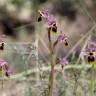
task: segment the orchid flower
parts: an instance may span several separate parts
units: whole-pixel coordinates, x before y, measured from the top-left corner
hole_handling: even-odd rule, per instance
[[[49,14],[48,10],[39,11],[41,10],[38,11],[40,15],[38,19],[38,22],[42,21],[42,19],[44,19],[47,26],[47,28],[52,28],[50,29],[54,32],[57,32],[56,20],[55,22],[54,17],[54,16],[50,14]]]
[[[64,58],[59,58],[59,62],[61,65],[65,65],[68,64],[68,61]]]
[[[57,38],[57,39],[54,43],[53,47],[55,48],[55,46],[59,43],[64,43],[65,46],[68,46],[67,37],[61,30],[60,33]]]
[[[93,63],[91,64],[95,63],[96,65],[96,48],[94,47],[87,47],[89,48],[85,48],[84,51],[81,52],[81,56],[86,56],[87,58],[88,63]]]
[[[67,58],[57,58],[57,62],[56,63],[60,64],[63,70],[64,65],[67,65],[69,62],[65,59]]]
[[[60,32],[60,33],[57,39],[59,43],[60,42],[61,43],[65,41],[66,37],[64,33],[61,31]]]
[[[89,48],[88,49],[88,58],[87,58],[89,63],[93,63],[91,64],[95,63],[96,65],[96,48],[95,47],[91,47]]]
[[[4,75],[8,77],[9,77],[12,72],[12,71],[7,62],[4,60],[0,58],[0,70],[3,75],[3,71],[4,73]]]

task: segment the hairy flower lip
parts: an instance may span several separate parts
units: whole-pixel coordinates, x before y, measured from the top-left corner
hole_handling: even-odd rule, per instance
[[[95,57],[93,55],[89,55],[91,56],[87,56],[89,57],[87,58],[89,63],[95,62]]]
[[[42,17],[40,15],[38,18],[38,22],[42,21]]]
[[[0,46],[0,50],[4,50],[4,42],[2,42]]]

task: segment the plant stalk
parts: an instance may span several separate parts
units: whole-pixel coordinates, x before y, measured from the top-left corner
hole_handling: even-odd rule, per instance
[[[91,81],[91,96],[94,96],[94,83],[95,85],[94,80],[95,73],[94,70],[94,63],[92,66],[92,72],[91,76],[92,74]]]
[[[50,58],[51,70],[49,78],[49,96],[52,96],[53,92],[53,87],[54,75],[54,64],[53,51],[52,43],[51,36],[51,28],[48,29],[48,34],[49,44],[50,56],[49,54]]]

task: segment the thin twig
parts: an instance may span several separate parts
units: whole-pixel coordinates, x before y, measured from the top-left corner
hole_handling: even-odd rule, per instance
[[[10,79],[14,80],[17,79],[15,80],[20,80],[22,77],[24,80],[29,78],[26,78],[26,76],[31,74],[34,73],[38,73],[39,71],[39,69],[37,68],[32,68],[34,69],[30,69],[28,70],[15,75],[11,75],[8,79],[7,77],[0,78],[1,81],[3,79],[8,80],[6,79],[12,80]],[[83,65],[77,64],[79,65],[69,64],[71,65],[66,65],[64,68],[64,70],[69,69],[80,69],[87,68],[88,69],[92,67],[93,66],[89,64]],[[44,71],[51,71],[51,66],[47,67],[42,67],[41,70]],[[54,70],[60,71],[61,70],[61,66],[60,65],[56,65],[54,68]],[[96,67],[94,64],[94,69],[96,69]]]
[[[87,45],[89,40],[90,40],[91,36],[90,34],[89,36],[85,42],[83,48],[82,48],[80,53],[79,56],[78,61],[77,59],[76,64],[78,64],[80,59],[81,57],[82,59],[81,53],[82,55],[83,50],[84,52]]]

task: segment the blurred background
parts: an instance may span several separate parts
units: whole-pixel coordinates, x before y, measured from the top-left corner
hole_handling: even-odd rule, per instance
[[[15,75],[16,75],[18,80],[5,80],[3,84],[3,89],[2,86],[2,82],[1,80],[0,91],[1,96],[49,96],[43,93],[47,91],[46,87],[48,82],[49,71],[42,71],[42,67],[49,66],[48,55],[49,54],[48,43],[47,32],[45,23],[43,22],[38,23],[37,20],[39,13],[38,15],[38,10],[41,10],[45,8],[49,10],[50,13],[54,15],[58,27],[58,31],[57,34],[51,33],[52,35],[52,40],[55,41],[58,35],[60,30],[61,30],[65,33],[68,38],[68,42],[69,46],[67,47],[62,44],[57,46],[55,55],[58,57],[67,57],[67,58],[70,63],[70,64],[74,64],[78,59],[81,51],[85,44],[90,44],[91,41],[92,42],[96,45],[96,30],[95,26],[96,18],[96,0],[0,0],[0,34],[4,34],[6,37],[4,41],[5,43],[5,47],[3,51],[0,51],[0,58],[2,58],[9,63],[9,64],[13,69],[13,75]],[[90,70],[85,70],[69,69],[64,70],[66,71],[64,76],[69,78],[68,79],[67,81],[64,77],[63,78],[61,72],[56,71],[55,85],[54,92],[54,96],[90,96],[90,89],[87,80],[90,80]],[[38,48],[37,50],[34,46],[34,42],[39,38],[38,43]],[[40,69],[39,70],[39,72],[35,73],[36,69],[34,73],[34,68]],[[91,36],[90,42],[86,41],[89,36]],[[74,92],[77,87],[77,93]],[[40,57],[36,58],[36,56],[37,55]],[[41,79],[42,76],[44,80]],[[31,72],[33,69],[33,73]],[[16,78],[15,76],[13,77]],[[78,94],[80,95],[75,95]]]

